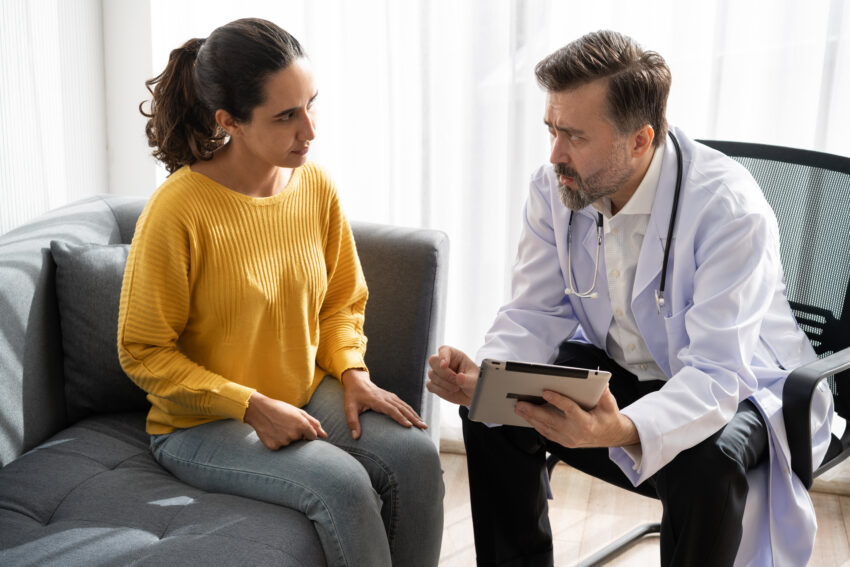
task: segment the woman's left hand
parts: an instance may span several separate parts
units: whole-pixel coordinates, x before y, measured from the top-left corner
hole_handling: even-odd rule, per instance
[[[368,410],[372,410],[387,415],[405,427],[415,426],[421,429],[427,429],[427,425],[413,409],[396,395],[380,388],[372,382],[367,372],[359,369],[349,369],[342,374],[342,382],[345,392],[345,411],[348,424],[354,439],[359,439],[361,434],[359,415]]]

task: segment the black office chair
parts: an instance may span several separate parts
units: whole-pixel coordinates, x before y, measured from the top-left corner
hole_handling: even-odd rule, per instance
[[[815,477],[835,466],[850,455],[850,423],[839,439],[834,434],[825,458],[813,467],[810,410],[815,387],[824,379],[828,380],[833,396],[837,415],[850,420],[850,276],[850,158],[811,151],[759,144],[706,140],[699,141],[728,155],[746,167],[759,184],[777,217],[781,236],[781,253],[790,304],[801,327],[811,340],[819,359],[794,370],[788,377],[783,390],[783,412],[794,471],[806,487],[810,488]],[[660,523],[649,523],[638,527],[580,562],[577,567],[604,565],[646,535],[660,532]],[[550,477],[558,458],[551,455],[547,461]]]

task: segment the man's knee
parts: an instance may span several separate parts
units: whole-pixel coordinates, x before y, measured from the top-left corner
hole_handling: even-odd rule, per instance
[[[687,490],[690,496],[696,498],[701,494],[709,498],[714,490],[725,494],[731,485],[746,483],[746,470],[742,463],[722,445],[717,442],[717,438],[714,436],[693,447],[683,451],[658,473],[656,483],[660,497],[664,498],[664,493],[672,490],[677,487]]]

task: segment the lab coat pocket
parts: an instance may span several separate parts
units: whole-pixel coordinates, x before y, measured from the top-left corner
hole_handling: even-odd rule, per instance
[[[671,371],[674,375],[681,367],[680,358],[680,354],[689,347],[690,342],[685,323],[686,316],[693,304],[690,300],[683,308],[668,316],[664,315],[664,322],[667,340],[668,351],[668,358],[670,362]]]

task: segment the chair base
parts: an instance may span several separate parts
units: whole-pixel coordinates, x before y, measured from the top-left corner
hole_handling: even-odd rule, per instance
[[[603,565],[622,553],[645,536],[653,534],[660,534],[660,523],[646,523],[637,527],[594,553],[575,565],[575,567],[594,567]]]

